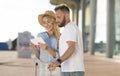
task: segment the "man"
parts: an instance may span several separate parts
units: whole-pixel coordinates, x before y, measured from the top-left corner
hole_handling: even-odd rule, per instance
[[[48,68],[50,69],[48,70],[55,70],[56,67],[61,66],[62,76],[84,76],[84,64],[83,60],[84,62],[83,57],[83,47],[82,36],[77,26],[78,25],[75,25],[72,21],[71,23],[70,16],[70,12],[69,8],[65,5],[63,4],[58,5],[55,9],[56,14],[55,14],[56,16],[56,20],[59,25],[59,27],[64,27],[64,29],[60,37],[59,43],[59,47],[60,57],[57,61],[50,64]]]

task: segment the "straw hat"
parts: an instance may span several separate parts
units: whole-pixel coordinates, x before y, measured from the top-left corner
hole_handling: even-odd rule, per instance
[[[38,21],[42,26],[43,24],[43,17],[46,16],[50,16],[54,18],[55,20],[55,15],[53,11],[47,10],[49,11],[47,11],[43,14],[38,15]]]

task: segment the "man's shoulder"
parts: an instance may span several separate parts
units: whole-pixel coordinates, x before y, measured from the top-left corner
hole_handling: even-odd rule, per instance
[[[67,24],[67,28],[74,28],[78,27],[74,22],[70,22]]]

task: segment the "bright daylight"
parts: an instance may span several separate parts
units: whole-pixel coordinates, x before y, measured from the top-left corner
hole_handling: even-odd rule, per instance
[[[44,31],[44,28],[40,26],[37,19],[38,14],[45,12],[46,10],[54,10],[54,8],[56,6],[52,5],[49,3],[49,0],[43,0],[42,2],[41,0],[0,0],[0,20],[1,22],[0,23],[1,28],[0,28],[0,42],[5,42],[8,41],[9,39],[14,40],[18,36],[18,32],[24,32],[24,31],[28,31],[31,32],[31,33],[34,37],[36,37],[37,33],[41,32],[41,31]],[[97,33],[96,34],[97,34],[97,37],[96,37],[96,42],[103,41],[106,42],[106,38],[105,38],[106,37],[106,32],[105,32],[106,27],[105,27],[105,20],[106,20],[104,17],[105,17],[104,14],[101,13],[105,13],[105,9],[107,9],[105,8],[106,6],[105,6],[106,1],[104,1],[104,3],[102,3],[102,0],[98,0],[99,2],[98,2],[98,8],[103,9],[98,11],[98,16],[97,17],[101,17],[101,19],[100,18],[98,18],[99,20],[97,21]],[[101,32],[101,29],[102,29],[102,31],[104,31],[104,34]],[[102,3],[102,6],[99,5]],[[98,29],[98,28],[101,28],[101,29]],[[101,24],[101,23],[103,23]],[[101,20],[102,20],[102,21]],[[81,23],[81,22],[80,22]],[[102,27],[101,27],[102,26]]]
[[[120,76],[120,0],[0,0],[0,76]]]

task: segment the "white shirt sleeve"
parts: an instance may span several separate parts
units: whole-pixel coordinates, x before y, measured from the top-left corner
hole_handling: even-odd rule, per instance
[[[75,29],[76,28],[68,27],[70,28],[66,29],[66,33],[67,33],[65,38],[67,42],[68,41],[72,41],[76,42],[77,41],[76,38],[77,40],[76,36],[77,38],[77,33]]]

